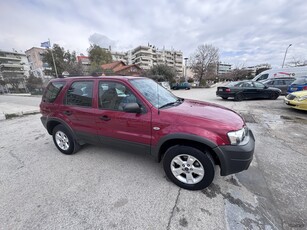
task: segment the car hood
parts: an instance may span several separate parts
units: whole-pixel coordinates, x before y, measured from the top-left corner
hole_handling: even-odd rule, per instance
[[[225,107],[216,104],[200,101],[185,99],[183,103],[177,106],[164,109],[167,113],[171,113],[174,120],[175,118],[177,123],[185,123],[189,122],[193,125],[207,126],[211,124],[212,125],[220,125],[220,126],[230,130],[237,130],[242,128],[245,124],[244,120],[240,115],[233,111]]]
[[[300,91],[292,92],[291,94],[295,95],[297,97],[307,96],[307,92],[305,89],[304,91]]]

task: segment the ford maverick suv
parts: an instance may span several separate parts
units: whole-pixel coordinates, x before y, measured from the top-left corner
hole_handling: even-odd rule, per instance
[[[185,189],[194,190],[203,189],[210,185],[214,178],[216,165],[220,166],[220,174],[224,176],[248,169],[253,157],[255,141],[252,131],[247,127],[242,117],[235,112],[222,106],[205,102],[180,98],[174,95],[151,79],[140,77],[113,76],[109,77],[84,77],[58,78],[50,81],[44,92],[40,106],[40,110],[42,115],[41,120],[48,132],[53,138],[54,143],[58,150],[65,154],[72,154],[76,152],[86,143],[120,146],[130,150],[152,155],[158,163],[162,161],[165,172],[168,178],[177,185]]]

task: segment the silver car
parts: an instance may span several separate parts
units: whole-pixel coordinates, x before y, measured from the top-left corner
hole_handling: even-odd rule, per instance
[[[284,77],[282,78],[273,78],[260,81],[261,82],[265,85],[269,87],[272,87],[280,89],[282,91],[281,94],[281,95],[285,95],[287,94],[287,90],[289,86],[297,78],[289,77]]]

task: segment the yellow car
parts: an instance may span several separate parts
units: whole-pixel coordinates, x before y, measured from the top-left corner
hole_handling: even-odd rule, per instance
[[[293,92],[287,95],[284,100],[285,104],[286,104],[293,107],[293,108],[301,110],[306,110],[307,112],[307,90],[303,90],[305,91],[299,91]]]

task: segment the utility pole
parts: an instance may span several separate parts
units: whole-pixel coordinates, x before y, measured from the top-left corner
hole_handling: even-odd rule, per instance
[[[187,62],[188,58],[186,58],[188,57],[184,58],[185,62],[185,82],[187,82]]]
[[[282,65],[282,69],[284,67],[284,63],[286,58],[287,52],[289,47],[293,45],[291,44],[289,44],[289,45],[286,49],[283,61]]]

